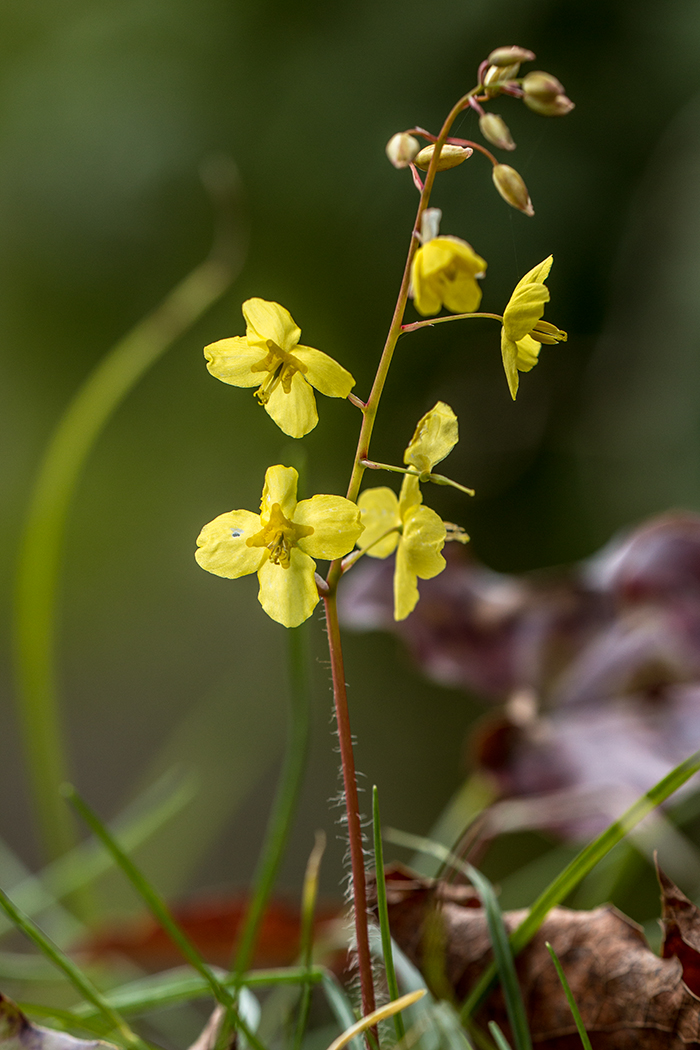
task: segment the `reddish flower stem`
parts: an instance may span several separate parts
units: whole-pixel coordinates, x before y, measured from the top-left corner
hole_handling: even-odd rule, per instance
[[[359,801],[352,743],[345,676],[335,593],[324,597],[331,664],[334,698],[342,767],[350,851],[355,926],[362,1001],[362,1012],[365,1016],[375,1010],[375,999],[368,931],[366,880]]]

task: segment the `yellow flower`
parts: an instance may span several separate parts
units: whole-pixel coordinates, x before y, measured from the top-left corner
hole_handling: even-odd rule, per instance
[[[245,510],[236,510],[220,515],[202,529],[197,541],[196,559],[203,568],[219,576],[234,579],[255,572],[259,575],[259,602],[271,618],[287,627],[298,626],[311,615],[319,599],[315,578],[315,558],[331,560],[342,557],[353,548],[363,530],[358,507],[345,498],[331,495],[318,495],[298,503],[296,498],[298,475],[294,468],[276,465],[266,471],[259,515]]]
[[[519,384],[518,372],[527,372],[536,365],[542,343],[553,344],[567,339],[567,334],[553,325],[541,320],[545,304],[550,298],[550,294],[544,283],[549,273],[553,260],[551,255],[531,270],[518,282],[504,311],[501,338],[502,358],[511,396],[515,399]]]
[[[454,412],[446,403],[439,402],[423,416],[417,425],[413,436],[404,453],[404,463],[415,468],[422,475],[429,474],[435,465],[443,460],[452,451],[458,440],[458,421]]]
[[[405,619],[413,610],[419,599],[417,578],[429,579],[439,574],[447,564],[440,553],[446,540],[446,527],[436,512],[422,505],[422,496],[417,475],[405,475],[398,500],[392,489],[381,487],[365,490],[358,499],[364,530],[358,544],[371,557],[385,558],[396,550],[396,563],[394,577],[394,617],[397,621]]]
[[[412,294],[417,311],[424,316],[437,314],[443,305],[453,313],[464,313],[473,312],[478,308],[482,294],[476,280],[484,275],[487,263],[475,253],[467,242],[451,236],[436,236],[417,249],[412,266]]]
[[[204,347],[209,372],[222,381],[238,387],[258,387],[256,397],[284,433],[295,438],[301,438],[316,426],[318,419],[313,388],[328,396],[346,398],[355,384],[352,375],[325,353],[299,344],[301,331],[285,308],[276,303],[253,297],[244,303],[242,309],[247,326],[246,336],[223,339]]]

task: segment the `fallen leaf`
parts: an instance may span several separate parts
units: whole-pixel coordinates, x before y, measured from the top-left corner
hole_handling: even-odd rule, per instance
[[[558,907],[551,910],[542,927],[516,959],[516,967],[534,1044],[544,1050],[580,1050],[580,1043],[570,1010],[545,945],[551,943],[563,967],[595,1050],[677,1050],[700,1042],[700,1000],[684,982],[684,963],[672,948],[675,940],[668,936],[663,959],[651,952],[639,927],[610,905],[587,912]],[[426,943],[435,945],[435,922],[440,921],[444,975],[458,1002],[462,1002],[493,957],[484,911],[476,905],[472,887],[456,886],[415,876],[402,868],[391,867],[386,876],[390,923],[393,937],[412,962],[425,973],[434,972],[426,963]],[[684,945],[700,944],[700,912],[664,877],[664,915],[681,930]],[[493,1019],[511,1039],[503,995],[497,986],[475,1017],[482,1027]],[[527,911],[504,912],[505,927],[511,933],[527,915]]]
[[[98,1040],[82,1040],[66,1033],[33,1024],[12,1000],[0,994],[0,1050],[116,1050],[113,1044]]]
[[[208,897],[175,905],[172,910],[175,919],[205,960],[212,965],[229,966],[236,940],[236,935],[247,909],[247,897],[242,896]],[[150,916],[144,915],[131,920],[107,926],[76,947],[95,958],[122,954],[146,971],[154,972],[180,965],[183,960],[181,954],[164,930]],[[253,966],[262,968],[290,965],[295,962],[299,949],[300,919],[298,906],[278,899],[270,902],[262,922],[253,960]],[[315,934],[318,939],[329,935],[341,912],[341,905],[328,904],[317,909]]]

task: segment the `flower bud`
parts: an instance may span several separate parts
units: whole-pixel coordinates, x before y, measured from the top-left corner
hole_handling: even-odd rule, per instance
[[[490,53],[487,60],[490,65],[501,67],[525,61],[531,61],[535,59],[535,54],[527,49],[517,46],[498,47]]]
[[[523,78],[522,87],[525,95],[543,102],[553,101],[557,96],[565,93],[565,89],[559,80],[551,74],[540,71],[531,71]]]
[[[437,164],[437,171],[447,170],[459,165],[473,153],[471,148],[444,143],[441,148],[440,155]],[[435,145],[431,144],[421,149],[414,159],[415,165],[422,170],[427,171],[435,150]]]
[[[525,184],[522,178],[514,168],[503,164],[496,164],[493,168],[492,175],[493,181],[500,195],[507,203],[529,216],[534,216],[534,209]]]
[[[522,82],[523,96],[526,105],[533,111],[544,116],[564,116],[574,108],[574,104],[565,94],[563,85],[553,75],[539,71],[534,71],[526,75]]]
[[[487,68],[483,78],[483,86],[488,94],[492,96],[499,93],[507,82],[511,81],[517,76],[520,66],[519,62],[506,66],[499,66],[491,65]]]
[[[511,151],[515,149],[516,145],[507,126],[500,116],[487,112],[482,115],[479,120],[479,125],[481,132],[485,139],[498,148]]]
[[[425,244],[439,235],[440,224],[442,217],[442,211],[438,208],[427,208],[423,213],[421,220],[421,243]]]
[[[412,162],[420,150],[420,144],[417,139],[405,132],[394,134],[386,146],[386,153],[389,160],[394,167],[398,169],[402,169],[408,167]]]

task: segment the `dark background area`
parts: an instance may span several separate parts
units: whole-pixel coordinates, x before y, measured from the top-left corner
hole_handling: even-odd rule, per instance
[[[490,0],[344,0],[90,0],[6,0],[0,13],[0,241],[2,581],[2,733],[0,737],[0,834],[30,863],[38,861],[15,725],[8,621],[18,535],[41,450],[69,397],[97,360],[208,251],[213,218],[197,173],[202,159],[222,153],[234,159],[243,184],[250,253],[235,287],[146,377],[111,422],[89,462],[72,512],[60,614],[62,686],[76,783],[107,817],[159,772],[177,762],[201,777],[198,799],[142,854],[149,871],[167,894],[214,884],[241,884],[251,874],[274,784],[285,724],[284,632],[259,610],[254,577],[234,583],[203,574],[191,556],[198,528],[221,511],[257,506],[265,468],[289,455],[288,442],[247,392],[227,388],[206,374],[201,345],[242,331],[241,302],[254,295],[282,302],[302,328],[302,341],[330,353],[351,370],[366,397],[392,311],[417,201],[409,175],[388,165],[383,148],[392,133],[415,124],[437,131],[449,107],[474,84],[479,61],[496,45],[518,43],[537,52],[535,66],[558,75],[577,108],[564,120],[540,118],[509,98],[492,106],[510,125],[519,149],[506,157],[527,181],[537,215],[531,220],[507,207],[492,188],[488,164],[479,156],[439,179],[433,202],[444,211],[443,231],[467,239],[489,263],[482,308],[501,312],[517,278],[552,252],[550,320],[569,332],[568,344],[543,349],[539,367],[523,378],[517,403],[511,403],[500,362],[498,327],[490,321],[445,325],[405,337],[392,370],[371,451],[381,461],[398,462],[416,421],[440,397],[459,415],[462,437],[446,472],[477,489],[474,501],[437,489],[430,504],[469,530],[476,555],[496,570],[518,571],[577,560],[593,552],[618,529],[671,506],[700,511],[699,85],[700,10],[694,0]],[[347,660],[359,767],[380,789],[385,823],[425,834],[464,775],[463,737],[482,708],[477,699],[422,682],[392,638],[348,635]],[[301,816],[282,882],[297,887],[316,826],[341,834],[327,800],[338,790],[321,616],[313,622],[316,688],[314,745]],[[350,405],[325,400],[319,426],[303,443],[308,456],[307,493],[345,491],[359,420]],[[325,864],[325,889],[337,886],[343,844],[336,842]],[[454,133],[477,138],[476,117],[466,113]]]

